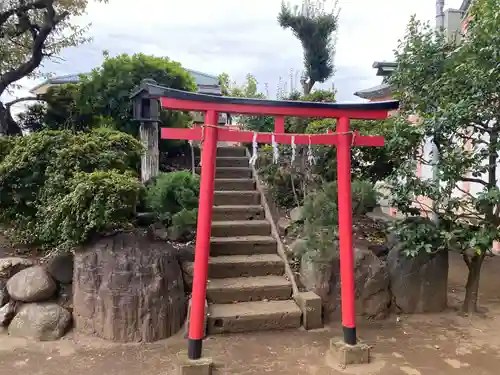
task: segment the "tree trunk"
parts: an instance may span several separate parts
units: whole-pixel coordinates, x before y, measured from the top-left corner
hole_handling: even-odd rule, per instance
[[[153,177],[157,176],[159,173],[159,137],[158,122],[151,122],[149,123],[141,123],[139,131],[140,139],[145,149],[145,150],[141,158],[141,180],[144,184]]]
[[[0,135],[22,135],[22,132],[19,126],[16,122],[12,117],[9,110],[0,102]]]
[[[484,252],[483,254],[474,256],[466,263],[468,267],[469,271],[466,286],[466,291],[465,298],[463,303],[462,310],[465,313],[473,313],[477,312],[478,292],[479,288],[480,274],[481,269],[485,256]]]

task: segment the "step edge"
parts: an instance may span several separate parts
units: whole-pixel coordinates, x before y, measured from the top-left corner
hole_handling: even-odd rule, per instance
[[[245,305],[250,306],[246,309],[253,312],[256,314],[245,314],[245,318],[259,317],[264,316],[281,315],[285,313],[292,315],[302,316],[302,312],[298,306],[293,299],[286,299],[288,300],[274,301],[261,301],[239,302],[229,304],[219,303],[213,303],[209,302],[208,305],[209,319],[226,318],[235,318],[241,315],[215,315],[213,311],[213,306],[233,306],[237,305],[241,306]],[[285,304],[289,305],[286,309],[279,309],[276,311],[270,311],[263,312],[259,311],[253,306],[258,306],[264,304],[273,304],[277,305],[279,304],[283,306],[286,302],[290,302]]]
[[[235,236],[233,237],[211,237],[210,242],[213,243],[231,243],[236,242],[234,243],[245,242],[245,243],[248,241],[260,243],[276,243],[276,239],[274,237],[270,236]],[[244,239],[246,240],[241,240]]]
[[[253,224],[260,225],[270,225],[269,221],[265,220],[233,220],[231,221],[225,220],[223,221],[218,221],[212,222],[212,227],[215,223],[216,224],[220,226],[225,225],[235,226],[236,225],[243,225],[251,223]]]
[[[235,288],[240,289],[246,289],[250,288],[257,289],[269,287],[275,287],[279,288],[286,287],[291,287],[292,283],[283,276],[269,275],[267,276],[243,277],[235,277],[216,279],[208,279],[210,280],[207,285],[207,290],[211,288],[216,288],[219,290],[230,290]],[[266,285],[265,283],[259,284],[252,284],[252,282],[248,282],[243,286],[237,284],[249,279],[258,279],[263,280],[268,282]],[[233,283],[229,285],[217,286],[214,287],[214,284],[221,283],[222,280],[228,280],[228,282],[233,281]],[[282,283],[275,283],[276,281],[280,281],[283,280]],[[273,280],[273,282],[270,281]]]

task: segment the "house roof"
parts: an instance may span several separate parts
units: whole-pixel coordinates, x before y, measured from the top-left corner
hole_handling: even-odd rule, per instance
[[[378,69],[376,75],[378,76],[382,76],[384,77],[389,76],[395,71],[397,67],[397,63],[395,62],[385,62],[387,61],[380,62],[376,61],[372,64],[372,68]]]
[[[32,88],[30,91],[32,93],[41,87],[46,85],[69,84],[73,83],[74,85],[80,81],[80,76],[85,76],[91,73],[82,73],[80,74],[72,74],[54,77],[50,78],[38,85]],[[192,75],[198,87],[202,86],[206,86],[219,87],[219,81],[217,76],[211,75],[204,73],[188,69],[185,70]]]
[[[468,11],[471,5],[472,1],[473,0],[463,0],[462,4],[459,9],[460,11],[464,12],[464,15]]]
[[[391,85],[384,83],[381,84],[370,88],[369,88],[357,91],[353,94],[361,98],[370,100],[373,99],[379,98],[386,97],[392,94],[392,89]]]

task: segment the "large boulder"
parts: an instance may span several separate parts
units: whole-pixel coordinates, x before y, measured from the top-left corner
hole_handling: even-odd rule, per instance
[[[13,276],[18,272],[29,267],[34,266],[35,262],[29,259],[17,257],[7,257],[5,258],[0,258],[0,279],[8,279]]]
[[[138,231],[106,237],[82,249],[75,254],[73,286],[73,313],[76,330],[87,335],[93,335],[118,342],[149,342],[167,338],[179,331],[185,320],[187,303],[178,253],[170,244],[156,239],[151,235]]]
[[[0,308],[0,326],[7,326],[15,315],[16,311],[16,302],[12,301],[10,301]]]
[[[8,301],[9,300],[9,296],[6,287],[6,281],[1,279],[0,280],[0,307],[4,306]]]
[[[71,314],[66,310],[55,303],[29,303],[21,306],[8,327],[8,331],[11,336],[21,337],[39,341],[52,341],[61,338],[69,328],[71,320]]]
[[[387,259],[391,287],[391,291],[393,296],[393,304],[401,313],[414,313],[441,312],[447,308],[447,295],[448,269],[449,263],[447,251],[443,251],[432,254],[423,252],[414,257],[409,257],[403,252],[401,247],[396,242],[389,252]]]
[[[69,284],[72,282],[73,274],[73,254],[69,253],[64,253],[53,256],[49,259],[45,265],[48,272],[55,280],[63,284]]]
[[[391,296],[389,286],[389,278],[386,263],[379,259],[372,251],[362,248],[355,248],[355,280],[357,313],[367,317],[379,319],[384,317],[388,314],[391,302]],[[301,263],[300,278],[303,285],[309,290],[313,291],[322,298],[324,314],[328,316],[336,311],[340,308],[340,259],[334,258],[331,262],[325,263],[315,263],[304,256]]]
[[[9,279],[7,283],[7,290],[12,299],[24,302],[38,302],[47,300],[54,296],[57,287],[55,282],[42,266],[32,266],[34,267],[27,268],[19,272]]]

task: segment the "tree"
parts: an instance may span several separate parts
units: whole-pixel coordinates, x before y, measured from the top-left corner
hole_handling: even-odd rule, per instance
[[[500,54],[500,18],[498,14],[500,0],[478,0],[473,3],[470,13],[472,17],[465,37],[459,45],[446,40],[445,36],[414,19],[410,22],[407,32],[396,53],[398,70],[391,78],[392,83],[397,87],[401,101],[402,119],[411,114],[419,116],[418,126],[410,126],[402,120],[395,124],[398,137],[393,138],[391,147],[409,148],[413,143],[415,149],[429,139],[436,143],[440,156],[438,167],[438,182],[421,179],[415,176],[416,160],[429,165],[430,156],[421,152],[409,154],[391,180],[394,203],[398,209],[411,215],[418,215],[421,209],[435,213],[439,219],[437,224],[413,225],[408,221],[397,224],[396,231],[409,255],[415,255],[420,251],[433,252],[444,250],[460,251],[469,270],[463,307],[464,312],[471,313],[476,311],[481,267],[495,240],[500,240],[500,190],[497,183],[499,177],[497,172],[500,128],[500,66],[497,61]],[[435,204],[430,204],[419,197],[428,197]],[[471,184],[472,190],[463,188],[463,183]]]
[[[247,74],[245,82],[243,85],[238,85],[236,81],[232,81],[230,77],[226,72],[219,75],[219,81],[221,88],[222,95],[227,96],[245,98],[265,99],[267,96],[258,90],[258,80],[251,74]],[[247,129],[264,132],[271,132],[274,128],[274,119],[270,116],[239,116],[239,122],[244,125]]]
[[[81,27],[71,23],[71,17],[83,14],[89,0],[69,0],[65,1],[51,0],[3,0],[0,9],[0,57],[0,95],[15,87],[16,82],[25,77],[34,77],[40,74],[37,69],[45,58],[54,58],[64,48],[77,45],[87,41],[86,32],[88,27]],[[16,135],[21,134],[21,130],[11,115],[10,109],[12,105],[21,101],[39,99],[34,97],[19,99],[6,103],[0,102],[0,134]],[[107,0],[96,0],[102,2],[107,2]]]
[[[288,3],[282,2],[281,10],[278,16],[278,21],[281,27],[285,29],[291,29],[296,37],[301,42],[304,53],[304,72],[301,80],[304,94],[308,95],[316,82],[324,82],[334,74],[334,68],[333,57],[335,49],[333,35],[337,31],[338,23],[337,1],[334,4],[331,11],[327,11],[325,7],[327,0],[303,0],[301,9],[297,6],[293,7]]]
[[[188,91],[196,91],[196,85],[193,78],[180,64],[165,57],[156,57],[139,54],[130,55],[124,54],[114,57],[110,57],[105,53],[105,59],[102,65],[94,70],[87,76],[81,76],[79,84],[68,84],[51,87],[43,97],[45,104],[45,110],[41,111],[35,106],[30,107],[26,113],[21,116],[21,126],[31,131],[41,129],[82,131],[95,127],[99,127],[104,124],[135,136],[138,132],[138,125],[132,118],[132,104],[129,98],[131,91],[145,78],[152,78],[160,85]],[[188,116],[179,112],[162,111],[161,119],[164,126],[181,126],[188,120]]]

